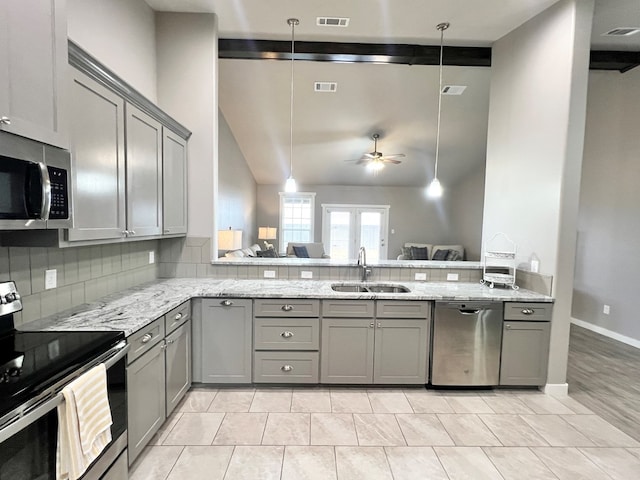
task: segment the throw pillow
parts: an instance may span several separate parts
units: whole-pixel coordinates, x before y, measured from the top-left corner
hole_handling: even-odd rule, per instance
[[[405,260],[412,260],[413,258],[411,250],[411,247],[402,247],[401,249],[401,253]]]
[[[432,260],[442,261],[447,260],[450,250],[446,249],[438,249],[434,254],[432,258]]]
[[[269,249],[265,250],[258,250],[256,253],[258,257],[262,257],[277,258],[278,256],[274,249]]]
[[[450,249],[446,259],[448,261],[457,261],[462,260],[462,258],[460,254],[457,250]]]
[[[309,258],[309,255],[306,246],[293,246],[294,253],[296,257],[301,258]]]
[[[428,260],[428,248],[426,247],[418,247],[412,246],[411,249],[411,256],[413,260]]]

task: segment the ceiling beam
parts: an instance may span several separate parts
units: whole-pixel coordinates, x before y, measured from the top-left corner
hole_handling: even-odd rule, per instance
[[[297,41],[295,45],[295,59],[300,60],[351,63],[378,63],[420,65],[439,65],[439,46],[432,46],[409,44],[393,44]],[[291,41],[236,39],[218,39],[219,59],[260,59],[291,60]],[[640,65],[640,52],[616,51],[591,51],[590,60],[590,70],[616,70],[623,73]],[[443,63],[447,65],[481,67],[491,67],[491,47],[444,47]]]

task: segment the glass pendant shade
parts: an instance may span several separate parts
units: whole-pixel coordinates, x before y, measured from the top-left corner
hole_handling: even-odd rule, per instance
[[[285,187],[285,192],[290,193],[298,192],[297,191],[297,185],[295,179],[291,176],[286,180]]]
[[[439,198],[441,197],[443,192],[443,188],[440,182],[437,178],[434,178],[428,186],[426,190],[428,197],[433,198]]]

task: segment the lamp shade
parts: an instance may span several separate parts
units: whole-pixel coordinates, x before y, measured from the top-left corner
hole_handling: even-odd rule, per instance
[[[259,240],[273,240],[277,238],[277,228],[275,227],[259,227],[258,236]]]
[[[236,250],[242,248],[242,230],[233,230],[229,229],[227,230],[222,230],[218,231],[218,250]]]

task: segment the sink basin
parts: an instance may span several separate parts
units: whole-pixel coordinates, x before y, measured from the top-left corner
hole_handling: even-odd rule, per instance
[[[403,285],[397,284],[383,284],[369,283],[365,284],[355,283],[339,283],[331,285],[332,290],[339,292],[358,292],[381,293],[406,293],[411,291]]]

